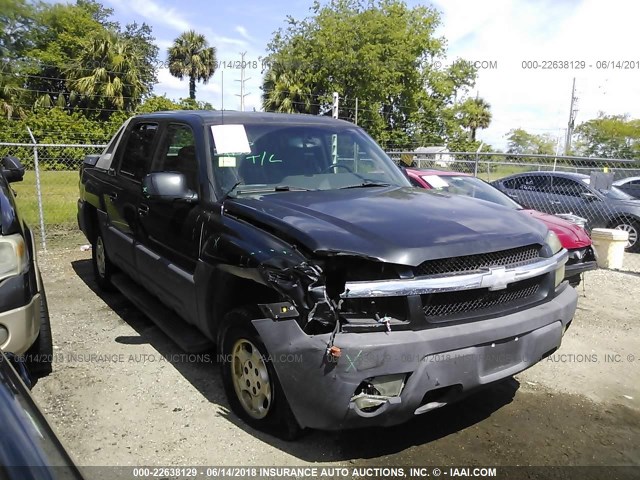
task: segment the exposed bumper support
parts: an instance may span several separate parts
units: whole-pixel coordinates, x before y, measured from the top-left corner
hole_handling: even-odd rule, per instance
[[[552,257],[544,258],[537,262],[511,268],[499,267],[488,268],[484,271],[478,273],[455,275],[433,275],[408,279],[355,282],[348,282],[345,287],[345,291],[341,294],[341,298],[357,298],[388,297],[418,295],[483,288],[494,290],[504,289],[511,283],[539,276],[556,270],[566,263],[568,258],[568,253],[564,249]],[[324,287],[320,286],[311,289],[319,294],[323,294]]]

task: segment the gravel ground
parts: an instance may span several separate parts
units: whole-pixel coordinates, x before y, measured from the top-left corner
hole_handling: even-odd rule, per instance
[[[296,442],[285,442],[247,427],[229,411],[217,365],[202,358],[198,362],[186,357],[155,325],[118,293],[99,293],[91,275],[90,252],[73,249],[55,249],[41,256],[41,266],[49,300],[56,356],[53,374],[35,384],[34,396],[78,464],[88,466],[111,465],[348,465],[640,465],[640,350],[638,304],[640,272],[591,271],[579,290],[579,309],[560,350],[529,370],[458,403],[416,418],[413,422],[399,427],[332,433],[312,431]]]

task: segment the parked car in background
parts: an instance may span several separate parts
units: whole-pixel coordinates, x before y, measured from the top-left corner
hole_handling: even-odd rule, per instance
[[[582,227],[561,218],[530,209],[525,209],[511,198],[491,185],[471,175],[457,172],[434,170],[423,170],[408,168],[406,170],[412,184],[417,187],[436,190],[443,192],[471,197],[490,202],[506,207],[518,210],[523,214],[543,222],[549,229],[555,232],[562,244],[569,251],[569,259],[565,267],[565,277],[575,288],[580,282],[582,273],[597,268],[595,256],[590,237]]]
[[[23,381],[24,377],[19,375],[9,357],[0,350],[0,478],[10,480],[31,480],[50,479],[81,480],[82,476],[39,409],[30,394],[29,390]],[[16,364],[20,368],[22,364],[19,359]]]
[[[629,240],[626,249],[632,252],[640,252],[640,244],[638,236],[640,232],[640,200],[635,199],[614,186],[609,189],[595,189],[590,186],[590,176],[582,174],[563,172],[529,172],[512,175],[491,183],[522,205],[534,209],[550,214],[571,213],[587,219],[586,227],[589,231],[594,228],[610,228],[624,230],[629,233]]]
[[[0,197],[1,227],[0,236],[0,350],[23,356],[34,380],[51,373],[52,355],[52,336],[44,287],[38,266],[34,238],[29,226],[24,222],[19,213],[15,201],[15,195],[10,186],[11,182],[21,181],[24,175],[24,168],[17,158],[7,156],[0,161]]]
[[[640,199],[640,177],[629,177],[620,180],[614,181],[613,184],[615,186],[619,189],[631,196],[637,199]]]

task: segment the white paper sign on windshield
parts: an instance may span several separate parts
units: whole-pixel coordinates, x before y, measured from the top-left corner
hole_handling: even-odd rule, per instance
[[[425,175],[421,177],[433,188],[436,189],[441,189],[446,188],[450,185],[438,175]]]
[[[251,151],[247,135],[243,124],[226,124],[224,125],[212,125],[211,129],[215,144],[217,154],[237,154],[250,153]]]

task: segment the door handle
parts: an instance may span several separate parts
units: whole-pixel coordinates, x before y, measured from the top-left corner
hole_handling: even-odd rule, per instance
[[[110,200],[115,201],[117,198],[117,193],[112,192],[107,194]]]
[[[554,205],[559,205],[562,203],[559,201],[555,201],[551,200],[550,203]]]
[[[138,208],[138,212],[140,216],[144,216],[148,214],[149,213],[149,209],[148,205],[144,204],[141,204]]]

